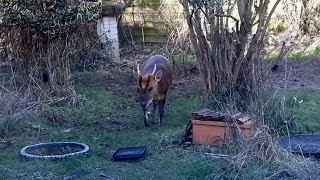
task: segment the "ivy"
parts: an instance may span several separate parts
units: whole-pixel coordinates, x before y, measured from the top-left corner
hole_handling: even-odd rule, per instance
[[[36,37],[46,42],[48,41],[52,41],[58,37],[65,36],[75,31],[79,26],[81,24],[93,22],[100,18],[100,8],[99,4],[91,2],[80,1],[60,0],[22,0],[24,1],[16,0],[0,0],[0,16],[2,19],[1,27],[4,28],[19,27],[23,30],[27,29],[32,37]]]

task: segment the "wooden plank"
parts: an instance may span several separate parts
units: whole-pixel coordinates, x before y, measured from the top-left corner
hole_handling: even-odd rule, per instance
[[[123,29],[123,31],[119,32],[119,34],[123,34],[124,33],[129,34],[135,36],[144,36],[142,35],[147,36],[167,36],[168,33],[166,31],[168,30],[164,29],[147,28],[140,29],[142,28],[137,27],[139,28],[135,27],[137,28],[130,28],[130,30],[128,29]]]
[[[205,121],[224,121],[226,115],[222,113],[215,111],[211,109],[206,108],[201,110],[200,110],[192,113],[191,115],[196,119],[202,120]]]
[[[238,123],[243,124],[249,121],[250,120],[252,120],[252,117],[247,114],[239,112],[240,113],[235,113],[237,114],[232,115],[233,120],[236,120]]]
[[[142,20],[140,21],[136,20],[133,22],[137,24],[141,24],[146,23],[144,24],[153,23],[162,23],[166,22],[165,20],[161,19],[156,19],[152,20]],[[126,25],[130,25],[133,23],[131,22],[120,22],[120,24],[124,26]],[[176,23],[181,22],[180,20],[173,20],[170,22]]]
[[[141,36],[134,36],[134,40],[137,42],[144,42],[159,43],[163,43],[167,41],[167,36],[145,36],[144,38]]]
[[[252,118],[247,115],[246,115],[242,117],[237,119],[237,121],[239,121],[241,123],[245,123],[251,119]]]
[[[120,30],[119,35],[125,36],[119,39],[127,39],[124,37],[133,37],[134,41],[141,42],[166,42],[167,40],[168,32],[170,32],[170,27],[173,27],[182,21],[179,18],[182,12],[182,6],[178,0],[147,0],[149,1],[141,0],[134,0],[125,10],[122,14],[121,18],[120,27],[123,30]],[[161,16],[165,14],[165,18]],[[153,41],[152,38],[156,38]],[[170,21],[167,20],[169,17]],[[141,31],[143,27],[143,32]]]

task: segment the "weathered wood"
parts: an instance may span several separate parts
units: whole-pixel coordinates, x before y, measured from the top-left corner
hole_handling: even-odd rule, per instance
[[[174,0],[149,0],[151,1],[134,0],[125,10],[122,15],[120,23],[121,29],[120,28],[121,34],[121,38],[120,36],[122,42],[132,41],[139,42],[158,42],[162,43],[167,42],[168,36],[176,25],[182,20],[178,17],[181,17],[182,13],[181,4]],[[141,32],[143,28],[144,32]]]
[[[203,109],[199,111],[197,111],[192,113],[193,119],[198,120],[215,121],[224,121],[226,115],[222,113],[214,111],[214,110],[209,109],[205,108],[207,109]]]
[[[212,121],[234,122],[235,122],[239,124],[248,124],[252,123],[248,121],[252,120],[252,117],[247,114],[243,113],[237,113],[233,115],[228,114],[219,112],[216,111],[211,109],[205,108],[195,112],[191,113],[191,116],[193,120]]]

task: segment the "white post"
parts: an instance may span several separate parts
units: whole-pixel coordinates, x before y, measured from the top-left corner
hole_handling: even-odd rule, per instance
[[[118,34],[118,25],[117,21],[116,16],[105,16],[97,22],[97,33],[99,37],[101,43],[106,44],[111,43],[112,49],[112,53],[115,59],[113,60],[118,61],[120,61],[119,45]],[[109,51],[109,49],[107,49],[111,46],[106,46],[106,51]]]

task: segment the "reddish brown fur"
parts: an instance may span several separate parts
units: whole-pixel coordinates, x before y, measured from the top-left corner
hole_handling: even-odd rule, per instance
[[[140,98],[140,102],[143,107],[145,112],[151,102],[153,102],[154,108],[158,109],[160,117],[160,125],[162,121],[163,107],[165,103],[166,98],[166,94],[172,83],[172,69],[170,64],[168,60],[164,57],[159,55],[149,57],[138,75],[137,79],[139,87]],[[157,77],[160,77],[159,72],[160,70],[162,73],[161,78],[157,83]],[[156,64],[156,71],[152,74],[154,70]]]
[[[155,63],[157,65],[155,74],[157,71],[162,70],[162,77],[160,81],[158,82],[157,87],[157,91],[155,91],[153,95],[152,93],[154,99],[162,99],[164,94],[165,94],[171,85],[172,81],[172,69],[170,64],[168,60],[164,57],[159,55],[154,55],[156,56],[151,56],[146,62],[143,67],[139,76],[138,74],[138,82],[139,86],[143,89],[151,86],[155,86],[156,85],[156,81],[154,75],[150,75],[154,68]]]

